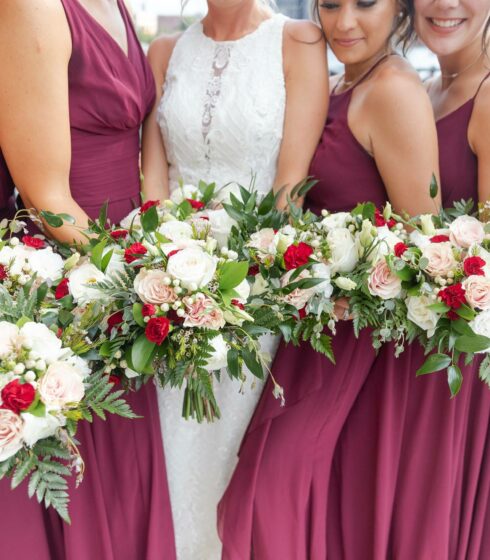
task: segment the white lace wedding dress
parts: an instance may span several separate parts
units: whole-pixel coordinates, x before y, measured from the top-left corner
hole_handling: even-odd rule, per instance
[[[285,17],[277,14],[264,22],[252,33],[236,41],[216,42],[204,35],[201,23],[196,23],[186,30],[177,42],[170,61],[158,116],[169,164],[170,188],[176,188],[180,179],[186,184],[198,185],[199,180],[214,182],[220,187],[232,181],[248,187],[254,175],[256,189],[266,194],[273,185],[283,130],[286,97],[283,67],[282,46]],[[159,404],[175,530],[178,560],[220,560],[221,548],[216,529],[216,507],[228,483],[235,465],[238,448],[263,387],[251,374],[245,387],[223,375],[215,390],[223,418],[210,425],[181,419],[182,392],[174,389],[158,389]],[[272,354],[276,351],[276,339],[270,338],[263,343],[263,350]]]

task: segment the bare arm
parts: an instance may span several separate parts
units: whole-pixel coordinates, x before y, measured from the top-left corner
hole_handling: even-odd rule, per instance
[[[470,144],[478,159],[478,187],[479,201],[482,202],[490,201],[490,144],[488,135],[488,131],[490,127],[490,81],[488,80],[482,87],[476,99],[474,111],[470,121],[469,131],[469,135]]]
[[[173,49],[178,39],[178,35],[170,37],[160,37],[151,44],[148,54],[148,59],[154,75],[156,86],[156,98],[154,107],[145,121],[143,128],[142,147],[142,169],[144,178],[143,185],[143,194],[146,200],[157,199],[162,200],[169,197],[168,172],[168,166],[163,141],[157,120],[157,113],[163,92],[163,86],[168,65]]]
[[[325,44],[318,28],[310,22],[302,21],[287,22],[285,27],[283,48],[286,89],[286,107],[283,138],[279,155],[277,172],[274,186],[276,190],[282,187],[286,187],[279,202],[281,206],[285,205],[287,192],[308,175],[309,166],[324,127],[328,109],[328,73]]]
[[[74,217],[78,226],[86,227],[88,223],[87,215],[73,199],[70,192],[69,178],[71,150],[68,97],[68,64],[71,53],[71,41],[69,29],[61,3],[56,0],[1,0],[0,5],[0,59],[2,63],[2,78],[0,82],[0,145],[15,183],[26,206],[58,213],[68,213]],[[58,229],[46,228],[51,235],[61,241],[85,241],[84,237],[69,225]]]
[[[388,194],[389,199],[396,211],[405,211],[412,215],[438,211],[441,203],[440,192],[435,200],[430,199],[429,188],[433,173],[439,179],[437,135],[433,113],[429,98],[418,78],[398,69],[388,68],[379,74],[366,102],[366,111],[369,116],[370,138],[374,157]]]

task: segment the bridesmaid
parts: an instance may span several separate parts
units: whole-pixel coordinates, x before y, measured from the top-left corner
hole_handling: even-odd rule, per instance
[[[95,217],[104,201],[109,201],[109,220],[118,223],[139,201],[139,128],[154,101],[154,80],[138,41],[123,0],[40,0],[34,4],[29,0],[3,0],[0,4],[0,58],[2,62],[2,77],[0,89],[0,145],[10,172],[26,206],[71,214],[80,226],[85,226],[89,217]],[[176,558],[155,388],[149,383],[143,390],[130,396],[130,404],[144,419],[131,421],[110,416],[108,421],[81,426],[78,435],[87,469],[84,483],[71,493],[71,526],[62,523],[51,511],[47,512],[33,500],[28,500],[25,487],[11,491],[6,480],[0,485],[2,558],[18,558],[20,546],[32,549],[37,560],[151,560]],[[68,226],[47,231],[60,241],[83,240],[79,233]]]
[[[399,532],[403,530],[405,510],[392,522],[392,510],[397,498],[397,474],[403,412],[398,407],[400,394],[405,396],[415,360],[422,362],[422,353],[413,354],[410,349],[396,361],[391,347],[384,357],[376,357],[368,331],[355,339],[351,323],[339,323],[334,343],[337,366],[307,347],[280,346],[273,373],[285,390],[286,406],[281,408],[267,387],[242,444],[238,466],[219,507],[219,527],[224,546],[223,559],[278,558],[282,560],[331,560],[432,559],[443,558],[413,532],[405,536],[414,541],[413,547],[400,547]],[[379,207],[389,200],[395,208],[414,214],[434,211],[428,188],[433,173],[438,173],[436,129],[429,100],[415,71],[392,51],[392,39],[407,26],[407,6],[394,0],[323,0],[315,6],[327,40],[338,59],[345,64],[345,75],[333,80],[328,119],[310,171],[320,182],[306,197],[305,205],[317,213],[325,207],[332,211],[349,211],[358,201],[371,200]],[[378,409],[367,414],[357,403],[363,402],[364,387],[376,387],[375,395],[384,395]],[[417,488],[409,489],[416,501]]]

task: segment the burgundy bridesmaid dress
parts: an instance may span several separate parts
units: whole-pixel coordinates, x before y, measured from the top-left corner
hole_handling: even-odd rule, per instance
[[[0,557],[8,559],[20,558],[19,550],[29,550],[32,557],[41,560],[174,560],[175,552],[172,521],[155,387],[150,382],[141,391],[132,394],[128,399],[133,409],[143,419],[131,420],[110,416],[106,422],[95,420],[94,424],[81,423],[77,436],[86,465],[84,481],[78,489],[72,488],[70,508],[72,526],[65,524],[51,511],[47,512],[33,500],[27,500],[25,487],[12,491],[2,482],[0,499],[2,522],[0,532]],[[123,1],[117,0],[127,30],[128,48],[127,55],[107,32],[76,0],[62,0],[72,37],[72,54],[69,65],[69,94],[72,152],[70,183],[74,198],[91,217],[96,218],[102,203],[109,201],[108,217],[115,224],[139,204],[140,181],[139,174],[139,132],[141,123],[152,107],[155,90],[151,71],[142,51]]]
[[[281,409],[268,384],[241,447],[238,466],[219,508],[219,529],[224,545],[224,560],[274,559],[293,560],[473,560],[490,556],[467,556],[455,552],[461,526],[483,537],[488,490],[488,473],[479,473],[488,427],[487,390],[475,376],[475,368],[465,368],[463,388],[457,399],[450,399],[444,374],[415,378],[415,372],[424,359],[422,350],[416,343],[395,359],[393,345],[387,345],[375,356],[367,330],[356,340],[350,323],[339,323],[334,343],[336,366],[304,345],[298,348],[282,344],[275,360],[273,374],[285,390],[286,406]],[[332,211],[350,210],[358,201],[371,200],[380,207],[388,198],[374,161],[349,131],[347,115],[353,89],[331,96],[328,120],[309,172],[321,181],[308,195],[305,205],[317,212],[325,207]],[[480,517],[474,524],[472,509],[477,488],[484,492],[478,496]]]

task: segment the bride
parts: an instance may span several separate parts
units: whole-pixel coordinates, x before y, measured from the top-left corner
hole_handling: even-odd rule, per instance
[[[265,194],[272,188],[292,187],[307,175],[309,164],[322,131],[326,116],[328,87],[325,46],[319,29],[307,21],[293,21],[273,12],[261,0],[208,0],[208,12],[205,18],[177,36],[158,38],[151,46],[148,55],[157,83],[157,101],[144,129],[143,140],[144,193],[147,199],[165,199],[182,182],[195,185],[201,180],[216,183],[218,188],[232,181],[247,187],[254,176],[255,188]],[[219,560],[221,547],[216,530],[216,507],[231,477],[241,439],[264,385],[256,379],[244,388],[224,375],[215,390],[223,418],[212,424],[199,424],[181,418],[182,393],[177,389],[159,389],[159,404],[178,555],[179,560]],[[273,354],[276,342],[270,338],[264,345],[264,351]]]

